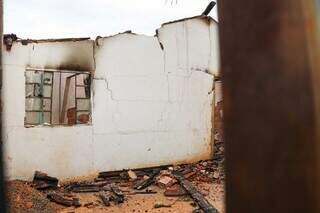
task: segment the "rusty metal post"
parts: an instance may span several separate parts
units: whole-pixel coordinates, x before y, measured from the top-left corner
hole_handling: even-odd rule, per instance
[[[247,213],[320,212],[319,164],[320,150],[319,130],[320,112],[320,82],[318,28],[319,20],[316,14],[317,2],[313,0],[222,0],[218,2],[220,27],[221,59],[221,67],[223,83],[226,152],[226,204],[228,213]]]
[[[2,88],[3,84],[2,82],[3,78],[2,67],[2,58],[3,38],[3,0],[0,0],[0,40],[1,38],[0,47],[0,212],[6,212],[6,204],[5,187],[4,177],[3,150],[3,134],[2,127],[3,129],[2,122],[3,117],[2,114]]]

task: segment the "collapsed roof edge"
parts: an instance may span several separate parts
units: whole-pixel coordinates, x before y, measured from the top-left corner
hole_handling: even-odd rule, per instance
[[[5,43],[7,39],[11,39],[12,42],[20,42],[25,45],[29,43],[38,43],[59,42],[63,42],[74,41],[72,42],[80,41],[91,40],[91,38],[89,37],[69,38],[59,38],[39,39],[24,39],[20,38],[15,34],[4,34],[3,39]],[[188,17],[171,21],[160,24],[160,28],[170,24],[172,24],[189,20],[196,19],[205,19],[209,21],[213,21],[218,24],[218,23],[215,19],[210,16],[202,15],[198,15],[196,16]],[[117,33],[118,34],[113,34],[104,36],[100,36],[98,35],[95,40],[99,39],[100,38],[108,38],[116,36],[123,34],[142,35],[143,36],[151,36],[149,35],[143,34],[139,34],[135,33],[130,30],[125,31]],[[154,35],[152,36],[157,36],[157,33]],[[157,32],[159,28],[155,30]]]

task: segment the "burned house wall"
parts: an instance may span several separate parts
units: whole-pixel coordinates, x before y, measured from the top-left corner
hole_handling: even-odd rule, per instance
[[[25,46],[16,41],[10,51],[4,51],[4,87],[3,92],[4,102],[4,137],[6,157],[7,178],[31,179],[35,170],[40,170],[61,178],[68,178],[93,174],[102,171],[192,162],[211,158],[213,150],[212,141],[212,108],[214,101],[214,75],[218,75],[217,23],[205,17],[198,17],[162,25],[155,37],[125,33],[110,37],[99,38],[95,41],[74,41],[31,43]],[[88,70],[93,72],[92,93],[92,124],[86,125],[42,127],[24,128],[25,104],[25,81],[24,74],[26,67],[54,69]]]
[[[194,72],[201,71],[216,76],[220,76],[219,67],[219,52],[218,29],[218,24],[213,19],[206,17],[199,17],[181,21],[163,24],[163,25],[158,31],[160,41],[164,46],[170,47],[170,51],[166,51],[165,58],[167,71],[177,75],[187,76]]]
[[[217,72],[217,63],[212,60],[213,55],[217,54],[212,46],[217,39],[211,32],[215,29],[216,23],[205,18],[196,18],[163,25],[158,31],[157,37],[151,37],[126,33],[98,39],[95,55],[96,64],[93,124],[95,150],[94,163],[96,169],[101,171],[153,166],[176,163],[193,162],[199,160],[209,159],[212,155],[211,131],[212,125],[211,120],[213,96],[213,74]],[[108,154],[101,152],[100,149],[111,150]]]
[[[59,69],[86,70],[90,71],[94,70],[93,49],[93,41],[88,41],[44,42],[37,43],[31,42],[24,46],[21,42],[15,42],[9,51],[3,50],[3,122],[4,132],[3,137],[5,152],[6,175],[11,179],[31,179],[35,170],[46,171],[61,177],[69,177],[83,175],[87,174],[92,171],[92,162],[93,150],[91,145],[92,141],[92,126],[86,125],[67,127],[58,126],[54,127],[49,127],[39,126],[31,128],[25,128],[24,124],[25,110],[25,72],[27,67],[42,69]]]

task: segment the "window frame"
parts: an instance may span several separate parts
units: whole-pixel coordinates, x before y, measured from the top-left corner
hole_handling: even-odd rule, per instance
[[[65,126],[88,125],[92,125],[92,81],[93,79],[92,72],[88,71],[65,70],[61,69],[41,69],[37,68],[27,67],[25,70],[25,108],[24,127],[50,126]],[[62,91],[61,82],[61,76],[67,73],[74,74],[66,78],[74,78],[74,92],[75,114],[75,122],[71,124],[67,122],[66,124],[64,118],[62,123],[60,117],[62,112],[62,108],[61,104],[63,104],[63,99],[65,91]],[[59,89],[59,96],[58,100],[59,104],[58,116],[59,124],[53,124],[53,92],[55,89]],[[31,72],[35,73],[40,72],[41,74],[41,79],[40,83],[27,82],[27,72]],[[40,99],[40,110],[33,110],[27,109],[27,103],[28,99]],[[36,123],[27,123],[27,113],[41,113],[40,120]],[[78,100],[88,100],[88,110],[78,110]],[[78,84],[77,75],[87,75],[89,80],[86,84]],[[85,123],[79,121],[78,116],[78,112],[84,112],[84,114],[88,115],[88,121]],[[77,88],[80,87],[88,88],[88,90],[84,89],[85,97],[77,97]],[[50,97],[44,97],[43,93],[44,91],[44,86],[51,86]],[[51,84],[45,83],[44,80],[45,73],[50,73],[51,77]],[[32,97],[28,96],[27,89],[27,85],[34,85],[33,90]],[[50,110],[44,109],[44,100],[50,100]],[[44,113],[50,113],[50,123],[45,122]],[[58,88],[55,87],[55,73],[59,73],[58,81],[59,81]],[[40,88],[38,92],[39,96],[36,96],[36,84]],[[67,113],[67,110],[64,112]]]

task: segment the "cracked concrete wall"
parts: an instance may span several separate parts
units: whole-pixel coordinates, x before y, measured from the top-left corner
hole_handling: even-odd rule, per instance
[[[211,59],[218,56],[217,49],[217,22],[200,17],[164,25],[159,29],[157,37],[152,37],[127,33],[105,38],[98,38],[95,50],[96,70],[95,75],[93,121],[94,166],[98,171],[155,166],[176,163],[185,163],[208,159],[212,156],[211,129],[213,94],[213,75],[218,75],[218,58]],[[107,153],[99,151],[103,149],[111,151]]]
[[[31,179],[35,170],[40,170],[61,178],[68,178],[93,174],[99,171],[114,170],[169,164],[193,162],[210,158],[213,150],[211,141],[212,115],[212,105],[214,101],[213,84],[214,75],[219,75],[218,50],[217,23],[207,18],[199,17],[164,25],[159,29],[156,37],[125,33],[110,37],[100,38],[95,41],[61,42],[23,45],[15,42],[10,52],[4,52],[4,125],[7,175],[9,179]],[[67,127],[46,127],[24,128],[24,72],[26,67],[50,68],[66,67],[72,60],[82,65],[78,69],[88,69],[94,72],[94,78],[92,84],[92,124]],[[67,55],[71,60],[66,62]]]

